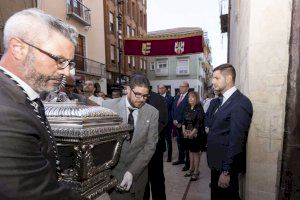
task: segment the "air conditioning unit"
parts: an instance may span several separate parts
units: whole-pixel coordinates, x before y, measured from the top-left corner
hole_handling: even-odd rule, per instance
[[[176,75],[189,75],[189,67],[187,66],[177,66],[176,71]]]

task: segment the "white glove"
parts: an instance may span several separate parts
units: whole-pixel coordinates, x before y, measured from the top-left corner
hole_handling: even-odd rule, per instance
[[[124,174],[123,179],[120,185],[121,187],[125,188],[126,192],[127,190],[128,192],[131,187],[133,179],[133,175],[128,171]]]

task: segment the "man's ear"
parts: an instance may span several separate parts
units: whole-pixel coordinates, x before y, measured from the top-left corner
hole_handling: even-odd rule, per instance
[[[131,93],[130,92],[130,86],[125,86],[127,94]]]
[[[8,48],[9,50],[16,60],[20,60],[24,59],[27,54],[29,49],[28,48],[27,46],[22,43],[19,39],[15,38],[11,38],[9,41],[9,48]]]

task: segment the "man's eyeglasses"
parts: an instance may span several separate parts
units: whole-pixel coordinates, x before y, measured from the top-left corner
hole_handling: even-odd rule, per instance
[[[136,92],[132,89],[130,87],[131,90],[134,94],[136,98],[140,98],[147,99],[149,96],[149,94],[143,94]]]
[[[30,46],[36,49],[42,53],[48,56],[54,60],[55,60],[58,66],[58,69],[62,70],[63,69],[64,69],[69,66],[71,71],[72,70],[76,68],[75,67],[76,64],[73,60],[69,60],[59,56],[54,55],[39,48],[21,39],[21,41]]]

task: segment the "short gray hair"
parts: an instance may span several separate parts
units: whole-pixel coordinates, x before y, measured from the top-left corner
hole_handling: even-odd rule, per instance
[[[9,18],[6,22],[4,29],[4,34],[3,41],[5,49],[9,48],[8,47],[9,41],[12,37],[15,37],[26,40],[27,42],[36,43],[40,43],[42,37],[47,37],[46,39],[51,36],[52,31],[54,31],[61,34],[72,42],[75,47],[77,44],[77,40],[78,34],[76,28],[66,23],[61,20],[42,11],[36,8],[29,8],[31,9],[26,9],[16,13]]]

